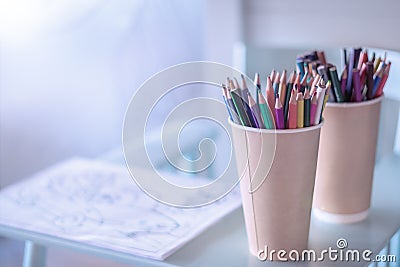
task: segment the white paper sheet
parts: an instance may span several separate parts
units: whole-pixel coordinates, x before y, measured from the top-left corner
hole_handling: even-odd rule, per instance
[[[224,198],[210,205],[204,207],[191,209],[182,209],[170,207],[153,200],[140,190],[129,175],[127,169],[123,166],[113,165],[99,161],[80,159],[72,159],[39,173],[24,181],[6,188],[0,191],[0,225],[21,229],[88,244],[99,247],[159,260],[163,260],[187,242],[192,239],[224,216],[240,206],[241,201],[239,192],[236,188]]]

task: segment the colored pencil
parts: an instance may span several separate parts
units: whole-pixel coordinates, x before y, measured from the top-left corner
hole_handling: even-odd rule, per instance
[[[240,86],[237,79],[236,80],[236,76],[233,80],[234,84],[235,87],[233,88],[232,86],[232,89],[236,89],[234,88],[239,89],[240,89]]]
[[[330,80],[329,74],[328,72],[328,68],[324,65],[322,65],[317,68],[318,74],[320,74],[320,76],[326,81],[324,82],[328,82],[328,80]]]
[[[274,125],[276,120],[275,117],[275,95],[270,77],[267,77],[266,94],[266,98],[270,111],[271,109],[271,114],[273,114],[273,115]]]
[[[279,93],[276,98],[275,110],[276,116],[276,128],[279,129],[283,129],[285,128],[284,124],[283,111],[283,107],[280,100]]]
[[[324,51],[318,51],[317,54],[318,58],[321,62],[322,65],[326,65],[327,63],[325,56]]]
[[[374,75],[376,73],[381,62],[381,57],[378,57],[376,61],[374,63]]]
[[[311,101],[311,97],[308,89],[305,89],[304,98],[304,127],[306,127],[310,126],[310,115]]]
[[[374,78],[373,94],[375,96],[380,82],[381,82],[383,76],[383,72],[382,69],[378,72],[377,72]]]
[[[361,85],[360,74],[359,70],[355,69],[354,68],[352,73],[353,77],[353,97],[352,97],[355,102],[359,102],[362,100]]]
[[[276,70],[274,69],[273,68],[269,76],[272,82],[273,81],[275,80]]]
[[[341,84],[340,84],[337,72],[336,67],[331,67],[329,70],[333,88],[335,98],[336,102],[344,102],[343,94],[342,93]]]
[[[222,84],[223,98],[225,105],[228,111],[229,116],[231,120],[231,121],[235,122],[234,117],[233,117],[231,109],[228,104],[226,92],[226,88],[224,84]]]
[[[293,90],[292,92],[291,90],[291,95],[289,103],[288,114],[288,127],[289,129],[293,129],[297,128],[297,103],[296,99],[295,90]]]
[[[370,61],[366,63],[366,80],[367,94],[367,98],[368,100],[373,98],[374,97],[373,90],[374,83],[373,76],[373,67],[374,69],[373,63],[374,62]]]
[[[331,92],[331,83],[329,80],[326,84],[323,105],[321,112],[321,116],[320,120],[322,120],[322,114],[327,102]]]
[[[346,66],[347,64],[347,50],[344,48],[342,48],[341,53],[341,63],[342,65],[341,66],[343,70]]]
[[[347,84],[347,67],[345,67],[342,72],[341,77],[341,88],[342,94],[344,101],[348,101],[349,99],[348,95],[347,94],[346,88]]]
[[[363,63],[360,70],[359,69],[360,73],[360,82],[361,90],[362,92],[365,86],[366,76],[366,65],[367,64]]]
[[[286,102],[286,92],[287,86],[286,82],[287,76],[286,69],[284,69],[281,76],[279,86],[279,93],[283,108],[285,106]]]
[[[353,68],[357,68],[360,57],[360,56],[362,49],[363,48],[355,48],[354,51],[354,63]]]
[[[242,98],[243,105],[245,110],[248,115],[249,120],[252,127],[259,128],[258,122],[257,121],[255,115],[251,109],[249,104],[248,101],[248,95],[250,94],[248,89],[246,81],[244,76],[242,73],[241,78],[242,82],[242,86],[241,90]]]
[[[325,92],[326,88],[319,85],[317,88],[317,103],[315,115],[314,120],[314,125],[318,125],[320,122],[321,114],[324,100],[325,94]]]
[[[304,78],[303,77],[305,73],[304,66],[304,62],[302,58],[300,57],[298,57],[296,61],[297,71],[300,76],[300,78]]]
[[[250,121],[247,113],[244,107],[241,95],[240,89],[235,89],[230,92],[234,104],[237,111],[242,125],[251,127]]]
[[[310,111],[310,125],[315,125],[315,119],[314,121],[317,105],[317,92],[315,91],[312,96],[311,100]]]
[[[227,86],[226,91],[226,97],[228,105],[229,106],[233,117],[233,121],[236,123],[240,124],[241,123],[238,112],[236,109],[233,101],[231,95],[229,88]]]
[[[279,94],[279,90],[280,76],[279,72],[277,72],[275,76],[275,78],[273,84],[274,93],[275,97]]]
[[[261,112],[259,106],[254,100],[250,93],[248,95],[248,102],[255,120],[257,123],[257,128],[264,128],[265,130],[265,126],[261,117]]]
[[[296,99],[297,103],[297,128],[303,128],[304,124],[304,102],[303,95],[300,91],[297,95]]]
[[[314,91],[316,91],[317,86],[320,81],[320,76],[321,75],[317,74],[314,79],[311,86],[310,94],[312,95]]]
[[[259,96],[260,104],[259,102],[260,109],[264,124],[267,129],[275,129],[274,122],[271,116],[271,112],[265,99],[261,92],[258,92]]]
[[[301,75],[300,73],[297,73],[294,84],[297,90],[298,90],[300,89]]]
[[[348,74],[347,76],[346,93],[347,99],[350,100],[352,92],[351,93],[352,85],[352,73],[354,66],[354,48],[351,48],[350,51],[349,55],[349,59],[348,70],[347,69]]]
[[[377,90],[375,94],[375,97],[379,97],[383,93],[383,89],[385,85],[388,78],[389,73],[391,65],[391,62],[389,62],[383,73],[382,79],[379,84]]]
[[[256,96],[256,104],[259,105],[259,92],[261,92],[261,85],[260,80],[259,73],[255,73],[254,85],[256,86],[256,91],[257,89]]]
[[[289,110],[289,104],[291,96],[291,94],[294,82],[295,77],[295,73],[293,70],[291,74],[290,73],[289,81],[287,85],[285,100],[284,110],[284,114],[285,126],[287,127],[288,114]]]
[[[303,93],[304,93],[304,91],[306,87],[307,82],[306,84],[307,78],[308,78],[306,74],[305,74],[302,79],[300,83],[300,86],[299,91]]]

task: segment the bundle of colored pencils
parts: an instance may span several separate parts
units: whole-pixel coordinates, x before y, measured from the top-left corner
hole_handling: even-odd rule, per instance
[[[372,99],[382,95],[385,84],[388,78],[391,62],[386,63],[386,52],[383,58],[376,58],[374,52],[370,60],[368,58],[368,52],[359,48],[350,48],[347,57],[347,49],[342,49],[342,61],[343,69],[339,80],[336,66],[326,62],[325,56],[323,51],[314,51],[297,57],[297,68],[302,72],[302,67],[307,65],[311,67],[315,73],[315,68],[325,81],[331,81],[333,89],[329,98],[329,102],[358,102]]]
[[[307,68],[302,71],[293,71],[287,80],[287,74],[285,69],[281,74],[274,69],[267,78],[265,96],[262,92],[259,73],[256,73],[254,81],[256,89],[255,99],[250,93],[244,76],[241,77],[242,82],[240,86],[236,79],[227,78],[227,83],[222,85],[223,97],[230,117],[233,122],[250,127],[266,129],[290,129],[301,128],[316,125],[320,123],[322,118],[322,112],[330,94],[331,82],[325,82],[320,75],[311,71]]]

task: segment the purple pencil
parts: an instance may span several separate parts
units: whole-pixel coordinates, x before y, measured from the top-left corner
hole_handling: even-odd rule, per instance
[[[360,102],[362,99],[361,85],[360,76],[360,71],[356,69],[353,69],[352,73],[353,91],[353,98],[355,102]]]
[[[285,128],[284,123],[283,107],[281,102],[280,99],[279,94],[277,94],[276,99],[275,105],[276,123],[277,129],[283,129]]]
[[[352,73],[354,66],[354,58],[355,52],[354,48],[352,48],[350,49],[349,58],[348,73],[346,88],[346,92],[348,96],[351,96],[352,82]]]

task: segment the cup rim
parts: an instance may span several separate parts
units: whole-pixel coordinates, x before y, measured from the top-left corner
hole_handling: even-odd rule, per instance
[[[264,129],[251,127],[239,125],[240,124],[234,123],[228,116],[228,123],[233,127],[250,132],[262,133],[277,134],[292,134],[304,132],[307,132],[319,129],[324,125],[324,120],[323,120],[317,125],[307,127],[292,129]]]
[[[383,100],[384,94],[382,94],[382,95],[376,98],[370,100],[358,102],[340,102],[342,103],[334,102],[327,102],[326,105],[327,106],[331,108],[352,108],[365,106],[372,105],[376,103],[380,102]]]

